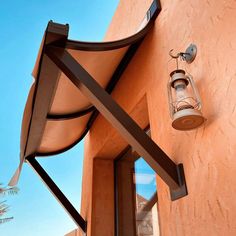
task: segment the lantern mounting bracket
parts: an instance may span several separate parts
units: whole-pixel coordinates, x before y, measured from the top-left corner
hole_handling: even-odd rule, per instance
[[[173,49],[170,50],[169,55],[174,59],[178,60],[179,58],[184,61],[185,61],[189,64],[191,64],[194,60],[197,54],[197,46],[194,44],[190,44],[186,50],[184,51],[186,52],[180,52],[175,55],[173,53]]]

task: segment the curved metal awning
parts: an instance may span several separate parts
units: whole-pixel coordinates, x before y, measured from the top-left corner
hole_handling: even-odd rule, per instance
[[[67,77],[63,72],[58,72],[58,80],[47,116],[45,128],[39,145],[32,149],[28,147],[27,138],[28,131],[29,129],[27,121],[32,114],[32,110],[25,113],[25,117],[22,124],[22,141],[21,152],[23,153],[22,158],[35,154],[38,156],[47,156],[57,154],[65,151],[72,147],[83,138],[91,127],[91,117],[95,110],[95,108],[91,103],[71,81]],[[110,93],[118,79],[116,70],[124,58],[127,58],[126,54],[129,49],[141,41],[152,27],[153,23],[149,11],[143,23],[143,27],[138,32],[131,36],[121,40],[109,42],[93,43],[67,40],[65,46],[66,51],[98,82],[100,86],[104,88]],[[37,90],[35,85],[40,77],[39,75],[41,67],[37,63],[33,73],[36,80],[32,87],[33,91],[26,102],[32,104],[34,94]],[[56,25],[50,22],[48,28],[53,27],[50,25]],[[39,58],[43,57],[41,52]],[[57,46],[56,42],[54,45]]]
[[[81,92],[53,62],[48,57],[45,53],[47,47],[52,46],[65,49],[108,93],[111,93],[117,82],[143,39],[153,26],[153,23],[160,10],[158,2],[154,1],[144,18],[144,19],[136,33],[126,38],[120,40],[107,42],[89,42],[77,41],[68,39],[69,24],[63,25],[51,22],[49,22],[43,38],[33,72],[34,81],[31,87],[26,104],[23,117],[21,132],[20,159],[20,165],[10,182],[9,185],[16,185],[21,171],[22,165],[26,158],[30,157],[55,155],[63,152],[69,149],[82,140],[90,128],[98,113],[96,109],[86,97]]]
[[[43,57],[45,57],[45,49],[48,45],[63,48],[104,88],[110,93],[127,65],[132,52],[140,43],[152,27],[156,12],[149,10],[142,23],[141,29],[132,36],[117,41],[93,43],[70,40],[67,37],[69,26],[57,24],[50,22],[49,23],[44,36],[34,70],[33,69],[34,82],[30,90],[26,105],[22,124],[21,137],[21,161],[30,156],[47,156],[57,154],[65,151],[72,147],[77,143],[85,136],[92,124],[92,120],[96,113],[95,108],[91,103],[72,82],[68,79],[66,75],[57,68],[46,71],[47,75],[43,75],[44,65],[46,67],[52,63],[43,63]],[[46,98],[45,90],[51,90],[50,99],[50,104],[45,103],[43,107],[37,106],[37,102]],[[42,112],[47,105],[47,113],[44,117],[40,115],[34,118],[34,113],[38,112]],[[51,77],[55,77],[57,73],[56,83],[53,88],[49,88]],[[61,34],[61,38],[52,38],[55,33]],[[40,82],[47,79],[48,83]]]
[[[58,154],[71,148],[83,138],[91,127],[99,111],[121,134],[128,142],[147,162],[170,187],[172,200],[185,196],[187,193],[182,165],[176,165],[146,134],[112,98],[110,94],[144,38],[152,27],[155,19],[160,11],[160,5],[158,1],[154,0],[145,17],[138,31],[132,36],[117,41],[96,43],[76,41],[68,39],[69,26],[49,22],[43,38],[42,42],[33,72],[34,82],[30,90],[25,109],[22,124],[21,137],[20,166],[8,185],[15,185],[19,177],[23,162],[27,161],[36,171],[45,183],[62,204],[78,225],[86,232],[86,223],[35,159],[36,156],[46,156]]]

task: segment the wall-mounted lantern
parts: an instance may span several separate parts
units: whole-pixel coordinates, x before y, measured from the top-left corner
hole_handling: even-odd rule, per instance
[[[197,128],[204,123],[205,119],[202,114],[201,109],[201,100],[197,88],[191,75],[186,73],[183,69],[178,69],[178,60],[181,59],[187,63],[191,63],[196,57],[197,49],[195,45],[191,44],[184,53],[181,52],[174,56],[171,49],[170,56],[176,60],[177,64],[177,69],[170,73],[170,80],[168,83],[168,91],[169,105],[170,115],[172,119],[172,127],[178,130],[189,130]]]

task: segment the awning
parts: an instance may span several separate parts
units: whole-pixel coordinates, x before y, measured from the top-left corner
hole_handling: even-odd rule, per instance
[[[147,13],[137,32],[133,35],[122,40],[107,42],[96,42],[98,43],[77,41],[67,39],[69,29],[69,25],[63,25],[49,22],[43,38],[33,72],[34,82],[31,87],[26,104],[23,117],[21,132],[20,159],[20,165],[9,185],[16,185],[19,177],[22,165],[26,158],[32,156],[48,156],[61,153],[71,148],[79,142],[86,135],[98,113],[94,106],[91,103],[74,85],[60,69],[56,67],[45,54],[45,49],[48,45],[53,46],[62,47],[110,94],[143,39],[152,27],[159,10],[155,0]]]
[[[43,38],[39,53],[33,73],[35,80],[30,90],[25,109],[22,124],[20,166],[8,185],[15,185],[18,180],[23,162],[27,161],[41,178],[79,226],[85,231],[86,223],[35,159],[35,157],[53,155],[64,152],[74,146],[85,136],[99,112],[116,128],[127,141],[147,162],[170,187],[172,200],[175,200],[186,195],[187,191],[184,178],[183,168],[181,164],[177,165],[166,155],[112,98],[110,94],[141,43],[152,27],[156,18],[160,11],[160,5],[158,1],[154,0],[143,21],[140,28],[134,35],[118,41],[94,43],[69,40],[68,36],[69,26],[49,22]]]

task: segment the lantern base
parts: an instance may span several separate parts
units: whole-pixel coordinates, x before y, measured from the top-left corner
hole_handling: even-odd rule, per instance
[[[205,119],[202,114],[201,111],[192,109],[185,109],[178,111],[174,114],[173,118],[172,127],[175,129],[183,131],[187,130],[191,130],[197,128],[203,124],[205,120]]]

